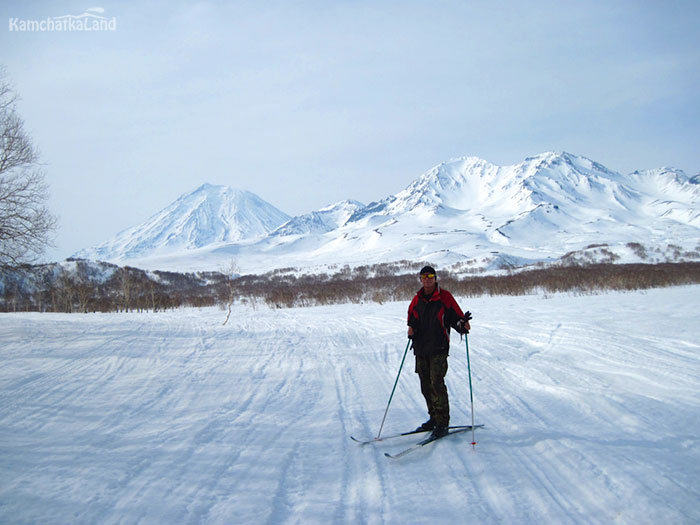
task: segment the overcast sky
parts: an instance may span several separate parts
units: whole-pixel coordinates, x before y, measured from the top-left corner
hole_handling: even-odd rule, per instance
[[[564,151],[588,157],[622,173],[671,165],[693,175],[700,171],[700,4],[697,0],[409,1],[325,1],[175,2],[3,2],[0,6],[0,63],[21,98],[18,108],[42,157],[51,191],[50,207],[60,218],[60,229],[48,259],[56,260],[108,239],[121,230],[140,223],[204,181],[249,190],[290,215],[305,213],[345,198],[367,203],[396,193],[429,168],[451,158],[474,155],[507,166],[546,151]],[[99,5],[104,11],[91,11],[117,23],[115,31],[12,31],[12,20],[41,20],[66,15],[78,16]]]

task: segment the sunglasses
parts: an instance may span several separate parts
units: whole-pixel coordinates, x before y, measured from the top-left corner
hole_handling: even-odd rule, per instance
[[[431,279],[435,278],[435,274],[431,273],[427,273],[429,274],[421,274],[421,279],[426,279],[424,278]]]

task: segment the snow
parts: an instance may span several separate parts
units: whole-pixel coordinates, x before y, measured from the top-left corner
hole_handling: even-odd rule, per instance
[[[700,288],[692,286],[630,293],[512,297],[456,298],[475,315],[469,340],[476,422],[486,424],[472,449],[470,435],[451,436],[397,461],[383,457],[416,442],[416,436],[362,446],[350,441],[349,434],[368,439],[376,434],[406,345],[405,303],[373,304],[274,310],[236,305],[229,325],[221,326],[226,313],[216,308],[140,314],[0,314],[0,523],[538,523],[698,523],[700,519],[700,326],[697,322]],[[416,427],[427,416],[409,355],[382,433],[387,434]],[[448,377],[453,424],[470,422],[468,379],[464,344],[453,340]]]
[[[319,210],[292,218],[270,233],[270,236],[278,236],[303,235],[313,233],[325,233],[338,228],[347,222],[354,212],[366,207],[358,201],[346,200],[325,207]]]
[[[241,273],[261,273],[287,267],[309,268],[336,265],[364,265],[422,258],[440,266],[484,259],[494,252],[505,259],[550,262],[594,244],[607,244],[609,252],[623,258],[629,242],[642,244],[648,252],[669,253],[669,244],[681,246],[685,261],[700,258],[700,186],[679,170],[668,168],[640,171],[624,176],[586,158],[568,153],[546,152],[511,166],[498,166],[476,157],[458,158],[443,162],[414,179],[404,190],[367,206],[348,199],[291,219],[254,195],[227,188],[206,185],[180,199],[142,225],[122,233],[98,248],[79,252],[76,256],[96,258],[152,270],[191,271],[214,270],[228,266],[233,258]],[[655,262],[639,259],[627,262]]]
[[[195,250],[204,246],[214,246],[223,242],[244,242],[264,236],[288,220],[289,216],[251,192],[238,190],[225,186],[205,183],[193,191],[182,196],[142,224],[125,230],[97,247],[79,251],[75,257],[119,261],[160,254],[170,254],[180,251]]]

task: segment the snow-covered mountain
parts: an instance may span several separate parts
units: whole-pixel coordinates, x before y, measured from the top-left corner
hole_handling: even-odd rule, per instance
[[[365,206],[355,201],[345,201],[291,219],[263,233],[256,242],[242,242],[242,237],[204,236],[197,243],[185,242],[167,247],[186,248],[178,253],[166,252],[148,236],[148,254],[129,249],[124,242],[109,241],[109,260],[127,260],[135,266],[165,269],[212,269],[233,258],[244,271],[262,271],[280,267],[375,263],[409,259],[484,268],[495,267],[504,263],[515,264],[557,260],[566,254],[604,245],[606,257],[623,257],[633,251],[629,245],[641,245],[661,255],[671,245],[676,252],[700,259],[700,185],[681,171],[667,168],[634,172],[625,176],[586,158],[572,154],[548,152],[532,157],[512,166],[498,166],[476,157],[453,159],[428,170],[395,195]],[[148,230],[144,225],[128,231],[131,243],[138,247]],[[249,205],[249,217],[257,216],[262,207]],[[197,226],[191,223],[188,239],[196,234]],[[173,208],[169,224],[178,222]]]
[[[196,249],[219,243],[247,241],[266,235],[291,218],[253,193],[218,185],[204,184],[191,192],[184,195],[140,225],[123,231],[110,240],[94,248],[78,252],[75,257],[119,261]]]
[[[618,226],[634,224],[647,228],[653,220],[673,216],[682,224],[700,226],[699,217],[700,186],[692,183],[682,171],[665,169],[635,172],[625,177],[585,158],[565,153],[545,153],[513,166],[498,167],[474,156],[442,163],[421,176],[400,193],[359,211],[349,221],[377,222],[380,218],[391,217],[395,220],[407,217],[429,218],[436,225],[462,221],[466,230],[477,226],[473,233],[485,233],[492,240],[501,242],[533,233],[577,231],[596,232],[607,222]]]
[[[358,201],[350,200],[345,200],[311,212],[295,217],[291,219],[272,232],[270,235],[278,237],[290,235],[302,235],[314,233],[325,233],[336,229],[344,225],[353,214],[366,206]]]

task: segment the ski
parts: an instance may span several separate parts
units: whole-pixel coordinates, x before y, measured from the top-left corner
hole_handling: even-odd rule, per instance
[[[438,440],[451,435],[472,430],[472,426],[464,426],[466,427],[461,427],[454,430],[450,429],[448,433],[439,437],[435,437],[431,436],[395,454],[385,453],[385,456],[392,459],[397,459],[423,447]],[[481,424],[479,425],[474,425],[474,429],[483,427],[485,425]]]
[[[423,433],[431,431],[429,430],[414,430],[412,431],[404,432],[381,437],[368,440],[362,440],[355,437],[351,435],[350,438],[354,441],[362,445],[379,442],[400,437]],[[450,426],[449,429],[452,430],[457,430],[461,429],[466,430],[471,430],[471,426],[459,425],[461,426]]]

